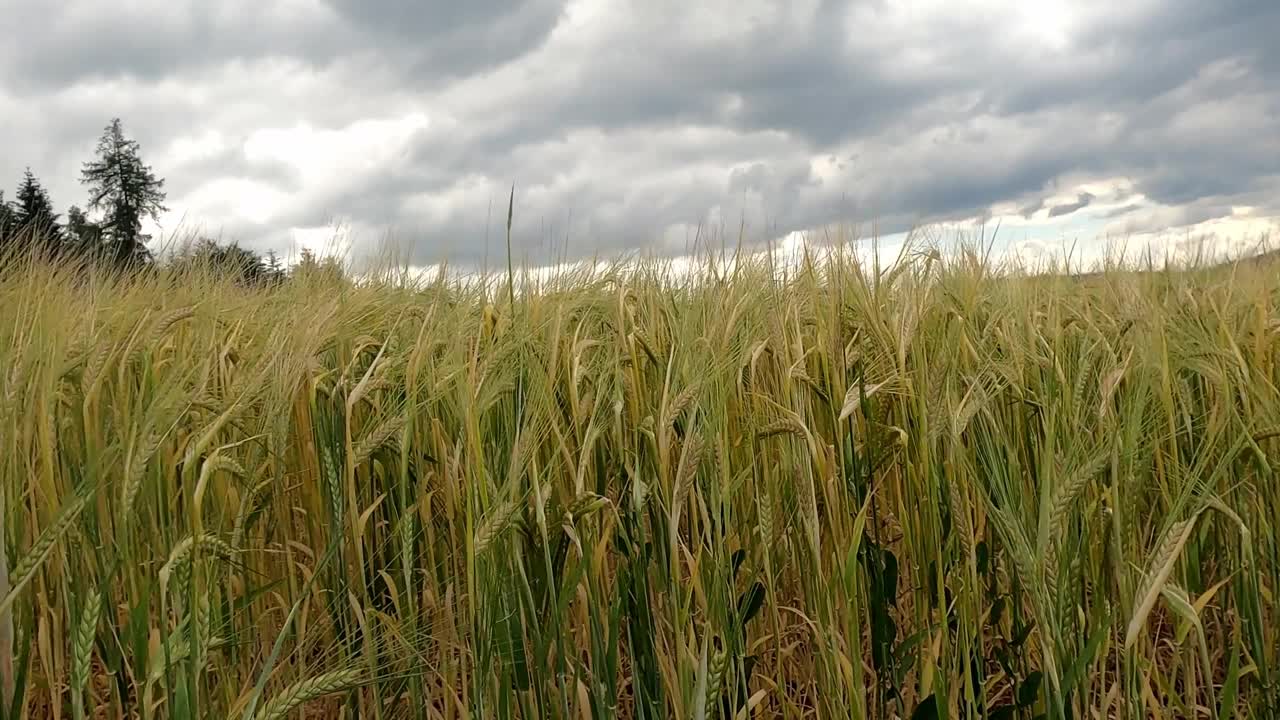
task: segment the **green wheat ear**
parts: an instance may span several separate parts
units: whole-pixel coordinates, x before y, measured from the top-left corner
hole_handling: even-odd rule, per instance
[[[91,655],[99,621],[101,606],[101,596],[95,588],[86,593],[86,600],[79,619],[75,627],[72,646],[71,690],[76,698],[77,705],[81,703],[81,696],[89,680]]]
[[[27,552],[13,566],[10,572],[8,593],[0,601],[0,615],[6,613],[24,587],[33,579],[60,539],[69,532],[93,495],[91,490],[77,495],[70,500],[51,524],[43,530]]]
[[[361,681],[362,673],[361,669],[347,669],[327,673],[297,682],[280,691],[254,716],[254,720],[283,720],[294,710],[315,699],[346,690],[358,685]]]
[[[473,542],[473,552],[477,557],[482,555],[504,535],[507,529],[511,527],[518,513],[518,504],[513,501],[505,501],[490,511],[476,532]]]

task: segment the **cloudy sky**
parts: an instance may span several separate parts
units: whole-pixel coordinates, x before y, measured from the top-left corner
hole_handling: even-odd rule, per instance
[[[197,228],[255,249],[289,254],[332,238],[337,224],[357,255],[390,236],[420,265],[500,260],[508,191],[516,186],[515,252],[525,262],[636,250],[682,254],[700,225],[727,237],[758,241],[828,226],[855,224],[890,236],[922,223],[1000,222],[1000,243],[1028,252],[1111,238],[1173,239],[1206,234],[1226,248],[1274,227],[1280,204],[1280,6],[1275,0],[845,0],[566,0],[0,0],[0,177],[10,197],[25,165],[45,181],[59,207],[85,202],[77,173],[109,118],[120,116],[170,191],[163,231]]]

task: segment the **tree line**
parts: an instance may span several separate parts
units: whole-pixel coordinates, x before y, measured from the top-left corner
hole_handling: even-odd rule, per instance
[[[119,117],[108,124],[99,138],[93,158],[81,166],[80,183],[86,187],[89,195],[84,208],[73,204],[66,211],[65,218],[57,212],[49,193],[29,167],[25,171],[11,202],[0,189],[0,269],[21,259],[74,263],[84,266],[108,267],[123,272],[138,272],[161,264],[148,247],[151,237],[142,231],[146,218],[156,220],[166,211],[164,181],[142,160],[140,144],[126,135]],[[291,274],[311,272],[342,275],[337,261],[323,261],[304,249],[300,263],[288,272],[273,251],[265,257],[234,244],[224,244],[202,237],[163,261],[167,266],[200,265],[224,272],[250,285],[282,281]]]

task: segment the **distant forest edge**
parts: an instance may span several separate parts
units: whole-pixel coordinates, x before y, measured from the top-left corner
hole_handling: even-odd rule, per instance
[[[89,192],[84,208],[71,204],[64,217],[56,211],[49,193],[34,172],[28,166],[11,202],[0,189],[0,271],[24,258],[36,257],[56,262],[133,272],[155,265],[156,260],[148,246],[151,236],[142,231],[145,219],[159,220],[159,214],[166,211],[164,180],[142,159],[140,144],[127,136],[119,117],[107,124],[97,144],[93,158],[82,165],[80,181]],[[222,271],[248,284],[268,284],[285,279],[292,273],[314,271],[341,276],[343,269],[338,259],[321,259],[305,249],[293,271],[287,270],[274,251],[262,256],[236,244],[220,244],[208,238],[197,238],[169,260],[170,265],[201,265]]]

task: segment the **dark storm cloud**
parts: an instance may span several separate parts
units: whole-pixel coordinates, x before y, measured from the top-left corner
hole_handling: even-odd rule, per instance
[[[1139,201],[1122,218],[1141,228],[1212,218],[1238,204],[1280,214],[1273,188],[1280,163],[1280,4],[1269,0],[1057,3],[1071,16],[1063,39],[1034,3],[978,2],[960,9],[937,2],[909,12],[890,0],[763,2],[483,0],[477,2],[304,0],[100,4],[91,0],[0,0],[0,14],[33,31],[0,46],[0,133],[28,137],[27,158],[0,158],[0,173],[14,175],[26,161],[65,175],[75,170],[108,117],[120,114],[170,178],[171,204],[222,192],[218,179],[235,179],[240,190],[212,208],[252,204],[259,187],[278,205],[271,214],[205,219],[259,249],[282,244],[293,227],[314,228],[340,215],[362,239],[393,231],[420,263],[485,256],[484,233],[516,184],[516,242],[523,254],[614,252],[641,247],[678,248],[689,228],[746,220],[757,238],[838,222],[878,220],[886,232],[927,220],[984,217],[995,203],[1011,203],[1027,219],[1047,207],[1051,219],[1094,205],[1130,200],[1081,192],[1068,179],[1125,177],[1144,202],[1176,208],[1149,213]],[[383,149],[344,145],[366,119],[393,122],[415,112],[427,123]],[[265,129],[313,131],[313,147],[278,154],[258,133]],[[218,134],[190,158],[177,147],[208,129]],[[74,179],[50,182],[57,194],[75,191]],[[1050,196],[1077,195],[1077,201],[1049,206]]]

